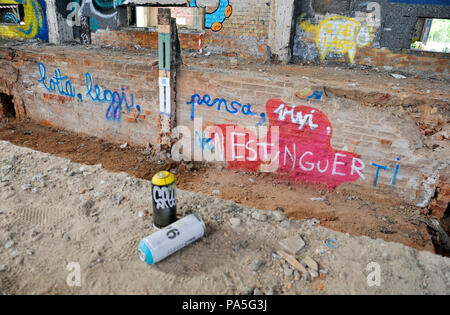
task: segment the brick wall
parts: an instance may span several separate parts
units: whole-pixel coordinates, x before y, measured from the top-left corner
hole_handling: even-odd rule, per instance
[[[425,206],[434,195],[440,172],[448,163],[448,136],[443,129],[448,123],[448,95],[444,92],[421,95],[415,85],[399,88],[395,79],[387,75],[393,82],[377,82],[370,76],[347,73],[337,77],[327,68],[306,69],[296,66],[253,66],[232,64],[225,61],[203,64],[204,59],[186,59],[177,76],[177,125],[190,127],[193,148],[203,147],[207,151],[208,142],[204,143],[203,129],[195,130],[192,118],[202,118],[204,127],[229,125],[250,137],[260,123],[262,132],[254,137],[254,143],[263,146],[271,143],[271,139],[264,139],[274,127],[279,127],[279,168],[275,170],[287,178],[317,185],[369,192],[383,198],[387,193],[408,202]],[[0,73],[0,93],[12,95],[16,110],[45,125],[56,126],[120,143],[126,142],[139,145],[159,144],[159,97],[157,78],[156,56],[108,49],[92,50],[76,47],[45,46],[37,48],[23,47],[0,49],[0,68],[7,70]],[[242,162],[231,159],[230,166],[240,169],[266,170],[271,167],[262,160],[261,150],[256,153],[256,159],[250,158],[252,153],[247,141]],[[359,84],[348,85],[342,82],[342,78],[351,75]],[[110,102],[114,91],[117,97],[115,102]],[[438,200],[447,196],[445,192]]]
[[[363,48],[358,51],[355,59],[355,63],[365,65],[369,65],[377,67],[381,70],[394,70],[407,72],[422,77],[437,77],[443,79],[450,79],[450,58],[449,54],[443,53],[420,52],[406,53],[393,53],[387,49]]]
[[[231,0],[229,2],[232,7],[232,15],[224,21],[221,31],[214,32],[210,29],[205,29],[205,33],[202,37],[203,45],[204,49],[213,53],[227,56],[246,57],[262,60],[266,58],[267,52],[267,45],[270,10],[270,6],[267,5],[267,1],[254,0],[246,1],[239,1]],[[139,45],[144,48],[157,49],[157,35],[156,30],[150,30],[134,29],[126,28],[128,29],[114,30],[99,29],[97,33],[92,34],[93,44],[110,45],[132,49],[135,50],[135,45]],[[182,49],[193,50],[198,50],[200,31],[187,31],[179,29],[180,44]],[[215,11],[217,7],[207,7],[206,14]]]
[[[259,71],[241,70],[225,70],[227,66],[213,69],[191,67],[180,71],[178,84],[177,101],[178,105],[177,116],[178,125],[190,126],[193,148],[206,150],[215,143],[213,137],[208,141],[208,132],[203,136],[201,127],[195,134],[193,118],[202,118],[203,127],[227,124],[248,128],[256,127],[261,120],[261,114],[265,113],[266,117],[263,126],[268,127],[277,124],[284,130],[280,136],[280,141],[289,148],[290,152],[280,147],[281,164],[287,163],[288,169],[284,169],[286,178],[331,186],[338,186],[353,190],[365,190],[382,198],[387,194],[414,204],[426,204],[434,194],[433,181],[440,168],[448,162],[448,157],[424,148],[424,135],[418,125],[418,119],[413,115],[421,116],[422,122],[426,115],[419,104],[413,111],[414,115],[404,114],[400,106],[373,107],[322,92],[340,83],[326,80],[320,82],[307,78],[301,70],[293,71],[286,75],[281,74],[285,68],[263,73]],[[234,156],[245,155],[245,162],[230,164],[237,168],[254,170],[262,169],[259,161],[248,162],[254,158],[251,150],[246,150]],[[280,122],[280,111],[278,106],[282,103],[286,104],[284,111],[291,110],[294,105],[294,118],[301,110],[306,123],[300,130],[300,123],[290,123],[291,117],[288,111],[284,117],[284,121]],[[313,130],[320,131],[323,123],[332,130],[331,147],[320,144],[324,137]],[[331,173],[333,158],[335,152],[348,156],[342,159],[342,165],[339,155],[337,173],[347,173],[341,178]],[[353,175],[350,157],[359,158],[365,165],[362,171],[363,176],[357,176],[356,169]],[[226,100],[228,107],[234,100],[235,107],[240,109],[236,114],[226,110],[226,105],[222,100],[220,111],[215,98]],[[320,168],[324,169],[327,157],[330,163],[329,169],[324,175],[317,173],[317,161],[323,162]],[[296,164],[292,168],[293,143],[297,143]],[[436,113],[447,124],[448,108],[442,107],[444,114]],[[241,110],[245,104],[250,104],[253,114],[247,115]],[[304,115],[314,112],[310,126]],[[378,166],[389,167],[389,171],[380,167],[376,185],[375,180]],[[303,161],[305,171],[300,169],[300,158],[305,153]],[[373,95],[375,90],[365,89],[366,95]],[[268,104],[271,99],[281,99],[279,103]],[[300,131],[311,132],[303,137],[299,136]],[[192,99],[196,104],[192,115]],[[317,140],[308,143],[307,137]],[[314,170],[309,170],[313,165],[308,163],[315,163]],[[262,138],[268,135],[263,133],[258,137]],[[355,167],[361,166],[356,159]],[[323,149],[334,154],[323,153]],[[281,167],[277,172],[284,173]],[[355,90],[363,90],[359,86]],[[274,109],[279,111],[274,115]],[[192,97],[197,94],[201,97]]]
[[[27,50],[17,50],[11,59],[11,53],[4,49],[0,49],[0,68],[7,70],[0,73],[0,92],[14,96],[14,101],[24,105],[27,117],[50,126],[55,126],[121,143],[126,142],[140,145],[157,144],[159,131],[158,121],[159,113],[157,71],[157,57],[144,55],[127,56],[121,52],[104,50],[95,52],[80,48],[65,49],[60,47],[46,47],[45,49]],[[62,80],[55,79],[55,71],[59,71],[56,77],[67,77]],[[115,91],[119,92],[114,95],[115,102],[110,102]],[[95,88],[96,84],[100,88],[97,94]],[[45,82],[39,82],[44,76],[45,70]]]

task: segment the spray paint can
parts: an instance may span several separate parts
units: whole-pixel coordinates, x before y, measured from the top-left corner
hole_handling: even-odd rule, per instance
[[[141,260],[149,264],[155,264],[159,262],[181,249],[199,239],[205,235],[206,229],[204,222],[194,214],[191,214],[141,240],[138,246],[138,252]]]
[[[152,179],[152,196],[153,218],[153,223],[154,227],[159,228],[163,228],[169,225],[177,220],[176,215],[176,177],[169,172],[165,171],[161,171],[156,174]]]

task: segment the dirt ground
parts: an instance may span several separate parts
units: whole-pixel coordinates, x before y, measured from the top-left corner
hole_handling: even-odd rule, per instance
[[[177,213],[179,217],[194,213],[205,222],[207,235],[155,265],[149,265],[138,259],[137,248],[139,240],[157,231],[152,226],[151,198],[148,193],[151,189],[150,181],[134,178],[123,172],[113,174],[99,165],[90,166],[71,162],[70,160],[0,141],[0,294],[242,294],[247,295],[298,294],[450,294],[450,259],[424,251],[418,251],[401,244],[338,232],[322,227],[314,220],[287,220],[284,212],[257,209],[225,200],[180,189],[177,190]],[[333,240],[333,246],[327,246],[327,240]],[[290,252],[290,258],[279,250]]]
[[[15,144],[69,159],[77,163],[92,165],[102,164],[105,169],[112,172],[125,172],[134,177],[148,180],[159,170],[170,170],[177,174],[177,187],[186,190],[201,193],[259,209],[274,210],[281,210],[291,219],[318,219],[323,227],[357,236],[364,235],[374,239],[379,238],[391,242],[398,242],[417,249],[434,252],[433,244],[424,224],[418,223],[418,217],[426,217],[422,209],[398,202],[394,199],[384,199],[369,193],[361,192],[356,196],[345,190],[326,190],[285,181],[274,174],[240,172],[226,169],[223,165],[209,165],[202,163],[178,163],[156,154],[149,148],[144,148],[128,146],[122,150],[119,144],[112,143],[93,137],[78,135],[64,130],[39,125],[29,121],[12,121],[0,123],[0,140],[5,140]]]

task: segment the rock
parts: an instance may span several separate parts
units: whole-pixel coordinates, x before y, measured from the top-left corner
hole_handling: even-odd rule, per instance
[[[271,213],[270,211],[270,215],[275,221],[279,222],[283,222],[282,221],[286,220],[286,216],[283,212],[277,211],[272,211]]]
[[[252,288],[250,288],[246,286],[244,286],[241,291],[242,294],[245,295],[250,295],[252,294],[254,289]]]
[[[398,232],[393,230],[392,230],[388,227],[381,227],[380,229],[380,233],[381,232],[385,234],[394,234]]]
[[[314,218],[310,220],[312,226],[313,226],[317,225],[321,223],[320,220],[319,220],[315,218]]]
[[[63,240],[67,242],[69,242],[71,240],[70,236],[66,233],[64,233],[63,236]]]
[[[26,255],[28,256],[32,256],[34,253],[32,250],[28,249],[26,249]]]
[[[0,215],[4,214],[4,211],[0,211]]]
[[[285,229],[288,229],[290,226],[290,222],[289,220],[285,220],[281,222],[280,226]]]
[[[214,195],[220,195],[220,191],[218,190],[213,190],[212,193]]]
[[[249,269],[252,271],[257,272],[262,265],[263,263],[263,261],[258,259],[259,260],[254,260],[253,262],[249,264]]]
[[[287,252],[295,256],[299,251],[305,247],[305,243],[303,239],[299,236],[295,236],[280,240],[279,245]]]
[[[234,217],[230,219],[230,223],[233,228],[237,228],[239,225],[240,227],[241,221],[239,218]]]
[[[267,221],[267,215],[260,210],[255,210],[254,212],[253,210],[251,217],[252,215],[252,218],[258,221],[263,221],[261,222]]]
[[[0,265],[0,272],[6,272],[8,270],[8,266],[4,265]]]
[[[116,205],[120,205],[125,199],[125,198],[122,194],[118,193],[113,196],[113,200],[118,204]]]
[[[329,274],[328,273],[328,270],[326,269],[323,269],[319,270],[319,273],[325,275]]]
[[[121,145],[120,146],[121,149],[125,149],[128,145],[128,143],[125,143]]]
[[[319,275],[317,271],[316,270],[308,269],[308,271],[310,275],[312,280],[319,277]]]
[[[287,278],[291,278],[293,275],[293,270],[290,268],[284,268],[284,273]]]
[[[259,288],[255,288],[253,292],[253,295],[264,295],[264,294]]]
[[[14,246],[15,244],[16,243],[12,240],[8,241],[4,246],[5,249],[8,249]]]
[[[32,229],[30,232],[30,236],[33,237],[37,236],[40,232],[36,230]]]
[[[20,254],[21,253],[17,250],[15,250],[11,253],[11,257],[14,258],[18,257]]]
[[[319,269],[319,267],[316,261],[314,261],[311,257],[307,256],[302,260],[304,264],[306,264],[307,267],[317,272]]]

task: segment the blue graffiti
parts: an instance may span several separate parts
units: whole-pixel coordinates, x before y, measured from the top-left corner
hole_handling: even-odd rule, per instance
[[[93,102],[106,103],[110,103],[105,115],[106,119],[120,121],[121,119],[122,109],[124,105],[128,111],[132,111],[132,109],[136,107],[137,113],[136,120],[140,116],[142,111],[140,105],[134,105],[134,95],[130,94],[130,103],[128,100],[123,87],[120,92],[116,91],[111,91],[107,89],[103,90],[99,85],[94,85],[91,74],[88,71],[85,76],[87,93],[86,94]],[[42,62],[38,62],[40,78],[38,82],[43,84],[44,88],[49,92],[54,93],[56,92],[60,95],[69,97],[73,99],[76,97],[78,101],[82,101],[84,96],[80,93],[77,94],[70,80],[66,76],[62,76],[60,68],[54,71],[54,76],[47,80],[47,71],[45,66]]]
[[[205,27],[210,29],[215,32],[222,30],[224,20],[231,16],[232,12],[232,8],[230,4],[229,5],[229,0],[219,0],[219,4],[215,11],[205,15]],[[189,7],[197,7],[196,0],[188,0]]]
[[[380,165],[375,163],[371,163],[372,166],[377,167],[377,168],[374,179],[373,186],[376,187],[377,185],[380,169],[389,171],[391,168],[387,166]],[[397,163],[394,169],[394,173],[390,183],[391,186],[395,185],[395,182],[398,174],[399,168],[399,164]],[[397,156],[396,161],[400,161],[400,158],[398,157]]]
[[[90,24],[91,30],[94,32],[98,32],[99,26],[99,24],[96,17],[95,16],[91,19]]]
[[[316,90],[315,92],[314,90],[314,93],[307,97],[308,100],[312,99],[316,100],[320,100],[322,98],[323,92],[320,92]]]
[[[195,145],[200,144],[202,151],[204,151],[206,147],[211,151],[215,150],[214,149],[214,143],[212,139],[211,138],[207,138],[205,133],[204,131],[201,137],[198,131],[195,131]]]
[[[211,97],[212,96],[205,94],[202,99],[199,94],[193,94],[190,101],[186,103],[191,106],[191,115],[190,117],[193,121],[195,113],[195,106],[200,106],[198,105],[204,104],[209,107],[215,107],[217,104],[217,110],[221,111],[223,106],[227,112],[231,114],[236,114],[240,112],[245,116],[257,116],[257,114],[252,111],[250,104],[243,105],[236,101],[232,101],[228,106],[228,102],[224,99],[215,98],[213,101]],[[265,123],[266,117],[266,113],[260,113],[261,121],[256,125],[260,126]]]
[[[15,14],[11,12],[7,12],[4,17],[4,23],[11,23],[18,24],[20,22],[18,18]]]
[[[74,88],[73,88],[70,80],[68,80],[66,76],[61,76],[61,72],[60,69],[56,69],[54,73],[55,73],[53,77],[49,79],[49,82],[47,86],[46,79],[46,69],[43,63],[39,62],[38,66],[39,66],[40,79],[37,81],[44,85],[45,89],[49,92],[54,92],[58,91],[59,94],[63,96],[67,96],[74,99],[76,93]],[[65,85],[64,83],[65,80]]]
[[[88,71],[85,76],[87,90],[86,95],[90,97],[93,102],[98,102],[102,103],[105,102],[110,104],[106,112],[106,119],[119,120],[121,119],[122,106],[125,105],[128,111],[131,111],[134,107],[134,96],[135,95],[131,94],[131,103],[129,104],[128,100],[125,93],[125,89],[123,87],[121,93],[116,91],[112,92],[106,88],[103,92],[102,89],[98,84],[94,86],[93,81],[91,74]],[[141,109],[140,105],[136,105],[136,109],[138,112],[137,119],[141,114]]]

